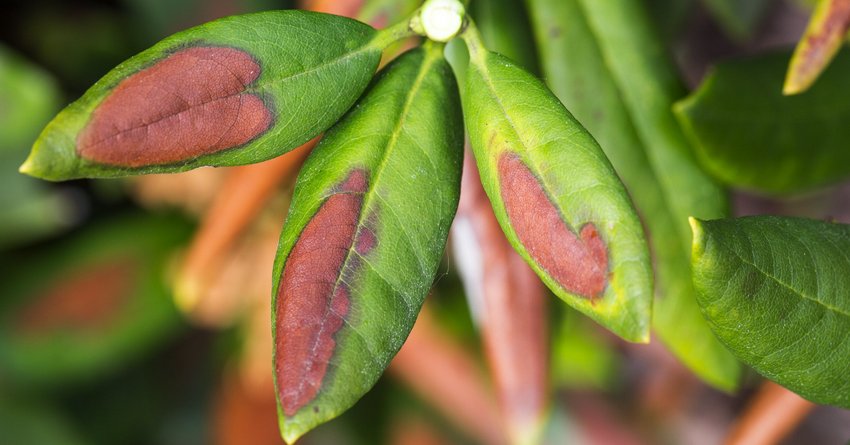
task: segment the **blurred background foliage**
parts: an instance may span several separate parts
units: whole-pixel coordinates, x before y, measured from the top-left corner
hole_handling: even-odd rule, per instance
[[[50,185],[16,173],[42,126],[61,108],[118,63],[175,31],[225,15],[296,6],[284,0],[12,0],[5,3],[0,21],[0,325],[0,444],[279,444],[271,376],[271,341],[269,329],[270,264],[290,194],[293,174],[273,186],[274,194],[218,260],[202,303],[175,301],[171,286],[198,224],[232,174],[231,169],[205,169],[173,176],[151,176],[130,180],[81,180]],[[545,441],[554,444],[718,443],[752,392],[756,379],[750,377],[738,395],[723,394],[702,384],[656,342],[646,347],[625,344],[561,304],[550,304],[550,384],[555,395]],[[346,414],[305,437],[304,444],[442,444],[499,443],[498,419],[477,333],[454,262],[447,258],[412,341],[376,388]],[[805,26],[810,2],[751,0],[644,0],[688,84],[694,89],[712,64],[727,58],[752,55],[773,48],[791,48]],[[736,214],[790,214],[850,221],[849,187],[841,184],[824,190],[779,200],[741,192],[734,194]],[[786,443],[844,443],[850,435],[850,418],[844,410],[820,407]],[[366,1],[364,20],[386,26],[388,6],[397,17],[417,6],[415,1]],[[497,14],[482,0],[475,14]],[[521,61],[534,67],[534,56]],[[417,375],[420,363],[430,370]]]

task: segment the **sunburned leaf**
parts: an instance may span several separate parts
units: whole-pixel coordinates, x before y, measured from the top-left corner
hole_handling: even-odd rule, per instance
[[[502,228],[513,246],[556,295],[627,340],[648,342],[652,286],[652,276],[648,252],[641,225],[622,184],[597,143],[539,80],[507,59],[484,48],[471,27],[464,36],[471,53],[463,95],[465,120],[483,184]]]
[[[805,191],[831,184],[850,176],[850,153],[847,149],[847,142],[850,137],[850,100],[846,80],[850,74],[850,50],[840,54],[818,83],[804,94],[788,97],[780,93],[786,54],[774,54],[720,64],[707,78],[696,93],[676,105],[676,111],[683,127],[695,143],[705,166],[718,178],[736,187],[772,194],[785,194]]]
[[[378,33],[367,25],[344,17],[294,10],[287,10],[228,17],[175,34],[118,66],[57,116],[43,131],[21,172],[48,179],[59,180],[81,177],[110,177],[145,173],[182,171],[205,165],[221,166],[254,163],[285,153],[328,128],[349,108],[366,87],[378,65],[383,47],[407,32],[405,23]]]
[[[3,265],[3,300],[0,315],[0,378],[20,386],[47,386],[88,381],[139,356],[175,331],[179,324],[179,317],[165,286],[164,272],[169,252],[189,235],[189,226],[178,218],[138,217],[100,225],[72,240],[43,252]]]
[[[313,427],[339,415],[370,389],[406,338],[435,275],[458,200],[462,149],[461,118],[456,84],[439,46],[407,52],[387,68],[357,106],[326,135],[302,168],[284,229],[274,271],[275,373],[283,438],[290,443]]]
[[[690,368],[704,380],[722,389],[731,390],[736,386],[741,368],[734,357],[717,341],[700,314],[691,281],[688,260],[691,240],[686,218],[691,214],[721,216],[726,207],[722,190],[700,169],[670,110],[672,102],[682,91],[662,43],[654,35],[647,15],[640,2],[628,1],[528,0],[540,50],[543,71],[554,92],[596,138],[627,186],[647,228],[655,267],[655,298],[653,325],[660,338]]]
[[[796,48],[789,65],[782,93],[788,95],[798,94],[807,90],[817,79],[830,63],[844,42],[850,26],[850,0],[821,0],[814,12],[807,28]]]
[[[692,219],[694,283],[699,293],[699,305],[716,335],[740,359],[768,378],[814,402],[850,408],[850,382],[846,373],[850,366],[850,309],[850,226],[796,218],[768,217],[749,217],[744,218],[708,221]]]

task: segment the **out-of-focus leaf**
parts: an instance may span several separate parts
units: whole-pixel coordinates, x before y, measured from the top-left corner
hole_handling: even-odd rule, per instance
[[[770,0],[702,0],[704,5],[712,14],[719,23],[727,35],[737,40],[746,40],[753,34],[760,21],[769,7],[774,3]]]
[[[55,118],[42,133],[21,171],[53,181],[81,177],[110,177],[145,173],[182,171],[205,165],[221,166],[254,163],[280,155],[300,145],[326,129],[346,111],[366,87],[376,69],[383,47],[405,34],[405,25],[376,34],[373,28],[352,19],[297,10],[285,10],[228,17],[175,34],[115,68]]]
[[[53,410],[46,407],[36,406],[31,402],[4,398],[0,399],[0,431],[2,431],[2,443],[10,445],[25,445],[29,444],[50,445],[78,445],[86,443],[74,429],[69,422]]]
[[[538,72],[538,65],[534,39],[525,5],[522,0],[474,0],[470,6],[470,13],[477,25],[482,39],[490,50],[494,51],[510,59],[526,70],[534,73]]]
[[[59,92],[52,78],[42,71],[20,59],[7,48],[0,46],[0,206],[3,210],[0,214],[0,247],[21,243],[52,232],[67,222],[66,205],[58,195],[48,192],[43,184],[19,174],[17,168],[26,156],[27,149],[35,139],[39,131],[59,106]]]
[[[628,188],[647,228],[655,267],[655,301],[653,325],[661,338],[683,362],[703,379],[718,387],[729,390],[735,387],[740,372],[738,362],[715,338],[699,312],[688,266],[690,239],[687,218],[691,213],[720,216],[726,207],[722,191],[699,168],[670,110],[672,102],[682,91],[660,41],[654,36],[645,12],[636,1],[615,1],[611,13],[599,2],[585,2],[574,0],[528,0],[540,50],[543,72],[556,95],[595,136]]]
[[[362,6],[357,14],[357,18],[378,28],[382,28],[391,25],[413,13],[423,3],[419,0],[363,0]]]
[[[314,427],[341,414],[371,388],[402,344],[434,279],[458,200],[463,137],[457,86],[439,46],[407,52],[383,71],[371,89],[343,120],[328,132],[301,169],[274,268],[275,370],[283,438],[291,442]]]
[[[783,94],[788,95],[798,94],[808,89],[828,66],[843,44],[850,27],[850,0],[821,0],[814,12],[804,34],[799,42],[791,59],[783,87]]]
[[[86,232],[31,256],[5,259],[0,280],[4,297],[0,314],[0,380],[16,383],[19,387],[48,385],[93,380],[112,369],[127,364],[173,333],[180,320],[166,289],[164,273],[168,255],[174,247],[188,236],[189,226],[181,219],[138,216],[120,219],[92,227]]]
[[[559,316],[552,336],[551,379],[555,387],[583,390],[589,389],[608,390],[618,377],[619,361],[619,356],[600,334],[599,330],[592,323],[572,309],[564,308],[563,314]]]
[[[679,34],[698,0],[642,0],[646,5],[647,10],[650,16],[653,20],[661,36],[667,41],[673,40]]]
[[[471,53],[463,93],[464,116],[483,185],[499,222],[510,243],[555,294],[571,305],[629,341],[648,342],[652,291],[652,274],[648,251],[642,227],[624,187],[597,143],[538,79],[506,58],[484,48],[471,27],[463,36]]]
[[[789,97],[781,95],[781,88],[786,54],[775,54],[719,64],[692,96],[676,104],[676,112],[684,128],[697,147],[704,165],[718,178],[736,187],[774,194],[801,192],[830,184],[850,176],[850,124],[850,91],[847,87],[847,80],[850,75],[850,50],[840,55],[818,83],[804,94]]]
[[[699,294],[699,303],[714,332],[734,354],[764,376],[814,402],[850,408],[850,383],[847,372],[850,367],[850,284],[850,226],[797,218],[767,217],[744,218],[709,221],[691,220],[694,235],[693,256],[694,281]]]

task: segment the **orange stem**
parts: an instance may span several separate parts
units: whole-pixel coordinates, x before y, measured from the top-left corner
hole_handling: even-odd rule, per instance
[[[221,260],[283,181],[291,179],[296,173],[304,159],[319,139],[315,138],[302,146],[282,156],[261,163],[239,167],[230,171],[225,181],[205,215],[201,224],[189,248],[179,277],[177,293],[180,305],[187,309],[194,308],[199,300],[206,291],[206,286],[217,273],[221,265]]]
[[[469,352],[441,330],[426,307],[422,311],[409,337],[389,367],[389,371],[401,380],[423,399],[438,410],[460,430],[482,443],[493,445],[505,443],[504,435],[492,391],[484,382],[483,375],[476,362]]]
[[[462,266],[460,270],[470,298],[478,301],[471,306],[480,312],[476,317],[480,322],[489,369],[494,379],[502,414],[511,443],[539,443],[548,403],[548,347],[545,290],[538,277],[512,248],[503,233],[482,187],[473,157],[468,151],[465,157],[461,196],[453,234],[456,256],[461,264],[477,261],[480,265],[470,263],[469,267],[480,266],[480,273],[467,273]]]
[[[729,445],[766,445],[778,443],[796,427],[809,413],[817,405],[802,398],[796,394],[771,381],[766,381],[762,386],[742,416],[733,427],[725,443]]]

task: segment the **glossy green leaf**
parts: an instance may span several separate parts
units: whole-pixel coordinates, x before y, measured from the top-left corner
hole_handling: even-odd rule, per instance
[[[728,36],[738,40],[745,40],[751,36],[756,30],[757,26],[769,7],[774,3],[770,0],[702,0],[705,6],[712,14],[719,23]]]
[[[227,17],[173,35],[115,68],[61,113],[44,130],[20,171],[52,181],[80,177],[107,177],[158,172],[176,172],[206,165],[218,166],[248,164],[272,158],[295,148],[331,126],[363,92],[377,67],[383,47],[405,33],[406,24],[377,33],[370,26],[344,17],[292,10]]]
[[[850,408],[850,340],[850,245],[850,226],[797,218],[769,217],[749,217],[744,218],[708,221],[692,220],[694,282],[699,293],[699,304],[716,335],[736,356],[766,377],[815,402]]]
[[[736,187],[773,194],[784,194],[804,191],[834,183],[850,176],[850,153],[847,149],[850,138],[850,100],[846,80],[850,74],[850,50],[837,57],[832,66],[810,90],[803,94],[783,97],[781,90],[787,54],[774,54],[720,64],[707,78],[694,94],[676,105],[677,116],[697,147],[705,166],[718,178]]]
[[[787,95],[798,94],[808,89],[826,68],[844,43],[850,27],[850,1],[844,0],[821,0],[812,16],[805,32],[798,44],[791,59],[782,92]]]
[[[539,80],[504,57],[484,49],[471,28],[464,36],[471,53],[463,95],[464,116],[484,188],[490,199],[499,223],[513,246],[556,295],[628,341],[648,342],[651,304],[652,277],[648,251],[640,223],[623,186],[598,144]]]
[[[458,202],[463,136],[457,85],[439,46],[407,52],[381,72],[375,84],[345,118],[332,128],[307,160],[299,176],[274,267],[275,370],[281,428],[284,439],[290,443],[314,427],[342,413],[371,388],[407,337],[436,273]]]
[[[0,209],[0,248],[27,242],[53,232],[67,222],[66,202],[57,194],[50,192],[42,182],[17,174],[17,168],[25,158],[29,146],[43,126],[58,109],[60,94],[54,80],[46,73],[23,60],[5,47],[0,46]]]
[[[180,219],[137,215],[94,226],[82,234],[33,254],[3,259],[0,294],[4,297],[0,305],[0,380],[19,386],[47,386],[90,381],[117,367],[135,359],[175,332],[180,320],[166,286],[165,271],[171,251],[190,234],[190,226]]]
[[[544,75],[553,91],[597,139],[627,187],[648,231],[655,271],[655,311],[653,325],[661,338],[683,362],[703,379],[718,387],[729,390],[735,387],[740,371],[738,362],[715,338],[699,313],[688,264],[690,241],[687,217],[694,212],[710,215],[723,215],[725,206],[721,192],[699,169],[669,109],[673,99],[681,90],[674,77],[672,67],[665,57],[661,44],[653,35],[644,11],[635,2],[624,2],[614,9],[625,8],[615,14],[585,7],[580,0],[527,0],[537,35]]]

